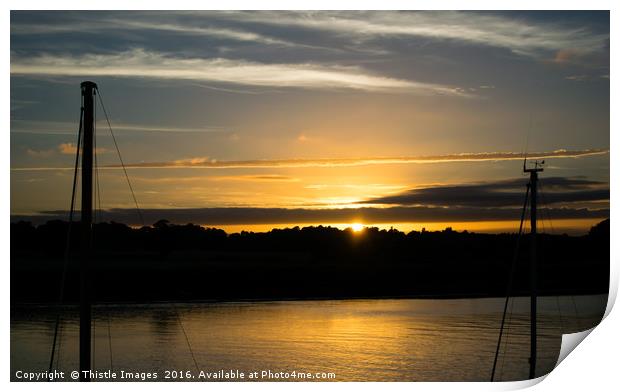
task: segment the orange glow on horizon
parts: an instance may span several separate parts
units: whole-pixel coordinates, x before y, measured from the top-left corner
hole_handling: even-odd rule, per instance
[[[279,229],[314,226],[334,227],[343,230],[349,228],[356,233],[369,228],[376,227],[381,230],[395,229],[407,233],[413,230],[418,231],[441,231],[449,227],[457,231],[467,230],[471,232],[488,233],[517,233],[520,221],[513,221],[480,221],[458,222],[400,222],[362,223],[356,222],[352,223],[330,222],[308,222],[241,224],[201,225],[205,227],[216,227],[222,229],[228,233],[238,233],[242,231],[267,232],[273,229]],[[591,227],[603,220],[602,218],[589,218],[585,219],[560,219],[554,220],[552,226],[547,222],[539,224],[538,231],[553,234],[560,234],[567,233],[573,235],[582,235],[587,233]],[[529,232],[529,224],[525,224],[524,230]],[[360,231],[356,231],[356,227],[360,227]]]
[[[351,227],[352,231],[358,233],[364,230],[364,225],[360,223],[352,223],[350,227]]]

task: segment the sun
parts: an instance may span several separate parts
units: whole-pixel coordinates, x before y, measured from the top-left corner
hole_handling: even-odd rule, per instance
[[[364,228],[363,224],[359,223],[352,223],[351,226],[350,226],[354,233],[355,232],[361,232]]]

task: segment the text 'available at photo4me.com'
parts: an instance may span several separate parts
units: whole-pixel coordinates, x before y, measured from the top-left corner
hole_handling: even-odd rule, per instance
[[[81,376],[92,380],[111,381],[156,381],[160,380],[179,381],[284,381],[308,381],[315,380],[336,381],[336,374],[332,372],[313,372],[293,370],[289,371],[277,371],[268,369],[248,371],[241,371],[237,369],[226,370],[201,370],[197,371],[185,370],[170,370],[147,372],[141,371],[114,370],[96,371],[90,370],[82,371],[76,370],[68,371],[57,371],[29,372],[21,370],[15,371],[14,378],[21,381],[64,381],[79,380]]]

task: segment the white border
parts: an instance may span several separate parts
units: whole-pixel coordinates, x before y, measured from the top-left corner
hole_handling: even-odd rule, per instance
[[[617,27],[620,20],[617,15],[617,2],[592,0],[559,2],[526,0],[517,2],[513,0],[497,2],[485,1],[395,1],[391,0],[375,1],[352,1],[316,0],[311,2],[291,1],[253,1],[231,0],[214,3],[179,0],[172,2],[138,0],[132,1],[109,0],[84,2],[72,1],[7,1],[5,10],[2,14],[3,35],[2,39],[3,53],[9,57],[3,64],[4,77],[6,81],[2,98],[3,121],[5,128],[2,133],[4,153],[1,157],[5,169],[1,173],[5,191],[0,192],[0,196],[7,218],[10,214],[10,137],[9,132],[10,120],[10,14],[9,10],[50,9],[51,4],[56,9],[116,9],[120,10],[133,9],[353,9],[431,9],[444,10],[473,9],[508,10],[587,9],[611,10],[611,69],[617,64]],[[535,389],[540,391],[573,390],[609,390],[618,385],[617,366],[620,324],[617,310],[609,314],[615,301],[618,288],[618,245],[612,240],[611,249],[611,270],[610,299],[605,320],[585,339],[586,343],[582,344],[541,383],[536,384]],[[436,391],[454,390],[467,391],[510,390],[524,388],[535,383],[528,381],[512,383],[390,383],[378,385],[374,383],[345,383],[295,384],[295,389],[306,390],[319,388],[328,390],[346,388],[369,390],[379,387],[395,390],[407,390],[416,389]],[[2,329],[3,341],[2,366],[5,371],[5,383],[9,380],[10,355],[9,310],[9,226],[7,221],[2,227],[1,241],[5,256],[2,277],[3,302],[4,306]],[[203,391],[207,389],[234,390],[248,386],[258,391],[289,390],[292,385],[288,383],[236,384],[190,384],[175,384],[174,388],[188,388]],[[614,185],[618,180],[617,157],[614,153],[618,144],[618,139],[612,129],[617,129],[617,118],[612,110],[610,126],[611,205],[618,201],[618,193]],[[611,238],[617,238],[618,229],[616,209],[611,209]],[[68,388],[81,388],[83,385],[47,383],[42,387],[54,390]],[[617,101],[618,82],[611,78],[611,108]],[[25,390],[34,387],[25,383],[11,383],[8,387],[15,390]],[[160,390],[170,387],[165,382],[139,386]],[[107,384],[101,383],[88,386],[95,389],[110,388]],[[113,387],[124,389],[134,388],[134,384],[120,384]]]

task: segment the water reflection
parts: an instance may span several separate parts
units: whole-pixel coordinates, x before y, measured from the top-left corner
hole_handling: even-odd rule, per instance
[[[246,373],[268,369],[274,371],[335,372],[337,380],[434,381],[461,381],[488,380],[495,350],[503,299],[420,300],[413,299],[357,300],[205,303],[199,304],[98,305],[94,307],[94,335],[93,368],[133,371],[196,370],[194,359],[199,368],[206,371],[238,369]],[[589,328],[598,323],[604,311],[607,296],[582,296],[578,297],[548,297],[539,299],[539,336],[538,375],[552,370],[560,351],[561,334]],[[47,371],[56,311],[46,306],[12,307],[11,314],[11,360],[12,378],[17,369]],[[514,380],[527,378],[529,347],[529,299],[520,297],[511,303],[508,327],[498,366],[499,380]],[[78,321],[76,309],[65,307],[62,311],[62,331],[56,365],[59,370],[70,371],[78,368]]]

